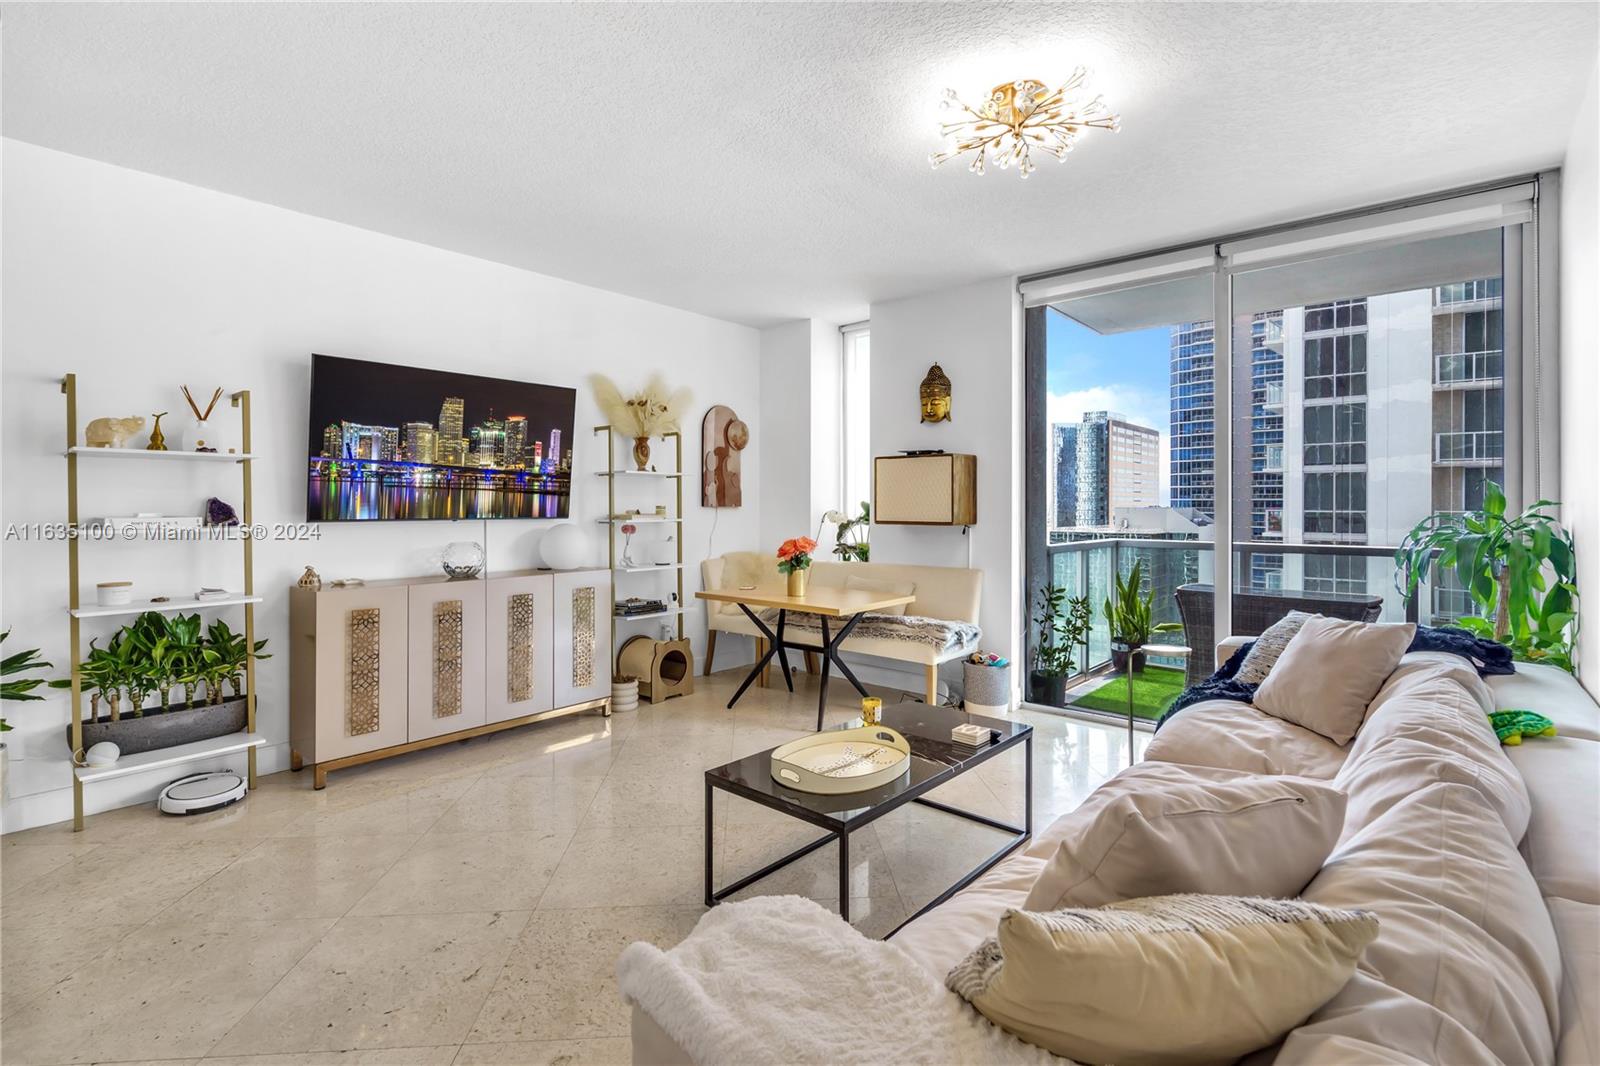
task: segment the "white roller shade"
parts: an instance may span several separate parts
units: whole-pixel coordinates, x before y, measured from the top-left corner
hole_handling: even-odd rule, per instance
[[[1433,287],[1466,280],[1502,276],[1502,237],[1499,228],[1392,245],[1385,245],[1257,269],[1243,269],[1234,273],[1234,313],[1247,313]]]
[[[1036,307],[1132,286],[1141,286],[1209,273],[1214,269],[1216,261],[1214,246],[1206,245],[1182,250],[1047,276],[1022,282],[1018,287],[1026,307]]]
[[[1338,221],[1291,228],[1263,236],[1222,244],[1219,250],[1230,269],[1254,269],[1287,262],[1338,255],[1362,249],[1490,229],[1528,222],[1533,216],[1534,186],[1532,182],[1413,206],[1372,213]]]

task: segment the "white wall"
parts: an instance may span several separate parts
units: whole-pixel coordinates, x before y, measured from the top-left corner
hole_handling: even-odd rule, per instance
[[[763,444],[771,438],[760,422],[759,337],[755,330],[8,140],[4,152],[3,225],[3,525],[64,520],[64,409],[57,382],[65,371],[78,374],[80,418],[183,409],[177,386],[253,391],[257,522],[298,524],[303,518],[310,354],[316,352],[578,387],[572,514],[590,532],[595,561],[605,559],[596,517],[604,510],[603,452],[587,429],[600,421],[583,378],[592,370],[606,371],[626,387],[658,369],[696,392],[685,432],[686,468],[698,467],[699,421],[708,405],[725,402],[752,420],[743,508],[721,512],[712,539],[712,512],[699,506],[698,478],[685,479],[687,588],[696,588],[704,554],[757,544]],[[270,741],[260,764],[267,772],[286,765],[287,589],[309,563],[326,576],[390,577],[434,572],[433,556],[450,540],[487,540],[492,569],[538,565],[537,544],[548,522],[323,525],[318,542],[264,542],[256,553],[256,588],[268,598],[257,616],[273,656],[259,673],[260,728]],[[67,664],[66,553],[60,542],[9,540],[0,545],[0,623],[15,629],[6,651],[38,646],[61,669]],[[84,464],[80,478],[85,516],[139,510],[194,513],[207,494],[239,501],[237,470]],[[7,705],[8,741],[29,763],[12,781],[26,790],[48,781],[55,788],[7,804],[6,831],[71,815],[63,727],[70,711],[62,693],[46,703]],[[136,578],[144,595],[213,583],[238,587],[238,551],[221,546],[85,546],[82,585],[120,577]],[[90,788],[89,810],[150,796],[171,774]],[[696,614],[690,628],[701,642],[704,617]],[[111,626],[86,626],[85,640]]]
[[[873,525],[872,561],[966,567],[969,563],[984,572],[981,613],[984,649],[1011,656],[1021,654],[1020,615],[1022,505],[1020,467],[1021,312],[1013,277],[1002,277],[946,291],[875,304],[871,308],[872,454],[893,454],[900,450],[934,448],[977,455],[978,518],[968,537],[958,528]],[[938,362],[952,381],[952,421],[936,424],[920,424],[919,384],[933,362]],[[946,681],[960,678],[952,667]]]
[[[1600,69],[1589,77],[1586,95],[1571,134],[1561,175],[1560,230],[1560,297],[1561,497],[1564,523],[1572,530],[1577,545],[1578,581],[1584,612],[1579,651],[1580,678],[1591,693],[1600,696],[1600,479],[1592,459],[1600,450],[1600,424],[1594,413],[1600,406],[1600,255],[1600,101]]]
[[[761,331],[761,421],[767,436],[762,454],[761,479],[773,489],[763,496],[760,525],[760,549],[774,551],[783,540],[802,535],[816,536],[822,514],[840,506],[840,451],[839,396],[841,361],[840,336],[837,325],[809,318],[771,327]],[[818,552],[826,557],[834,540],[831,526],[822,530]]]

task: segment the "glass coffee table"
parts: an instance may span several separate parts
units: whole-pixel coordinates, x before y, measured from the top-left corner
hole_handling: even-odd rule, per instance
[[[908,703],[884,708],[880,721],[904,735],[911,748],[910,771],[894,782],[867,791],[836,795],[809,793],[790,788],[771,777],[771,748],[705,771],[705,903],[709,907],[837,839],[839,846],[840,913],[848,922],[850,897],[849,835],[907,803],[913,802],[1008,833],[1009,838],[999,849],[904,922],[901,927],[949,899],[1031,838],[1032,826],[1032,726],[1019,722],[972,715],[950,708]],[[721,889],[715,888],[713,791],[721,790],[818,827],[824,836]],[[926,798],[924,794],[1008,750],[1022,747],[1025,773],[1024,821],[1020,827]],[[969,722],[992,730],[994,741],[973,749],[950,739],[952,727]]]

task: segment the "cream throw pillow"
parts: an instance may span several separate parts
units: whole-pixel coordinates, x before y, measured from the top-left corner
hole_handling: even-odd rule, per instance
[[[915,594],[916,586],[913,582],[908,582],[867,578],[851,574],[847,576],[845,586],[849,590],[859,590],[874,593],[895,596]],[[877,613],[892,616],[904,616],[907,611],[907,605],[902,604]]]
[[[1036,913],[1009,909],[1000,920],[998,932],[948,973],[945,983],[997,1025],[1024,1040],[1080,1063],[1152,1066],[1227,1062],[1277,1041],[1340,991],[1353,973],[1361,953],[1378,933],[1378,919],[1368,912],[1324,907],[1300,901],[1192,895],[1141,898],[1100,908]]]
[[[1316,616],[1305,622],[1258,689],[1253,704],[1258,710],[1326,736],[1341,746],[1350,743],[1361,726],[1369,704],[1403,657],[1415,634],[1414,624],[1370,624]]]
[[[1245,684],[1259,685],[1267,676],[1288,645],[1307,621],[1316,616],[1306,612],[1290,611],[1253,640],[1252,646],[1235,675],[1234,681]]]
[[[1262,775],[1146,761],[1116,776],[1047,831],[1061,842],[1033,886],[1023,908],[1032,911],[1093,907],[1140,897],[1187,893],[1272,897],[1295,897],[1317,874],[1341,835],[1347,795],[1326,783],[1299,777]]]

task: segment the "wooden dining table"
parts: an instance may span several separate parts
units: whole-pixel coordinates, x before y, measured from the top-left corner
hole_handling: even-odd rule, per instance
[[[804,596],[794,597],[782,593],[758,589],[729,588],[698,591],[698,599],[737,605],[765,637],[768,648],[726,705],[731,709],[776,656],[789,692],[795,691],[786,649],[821,653],[821,667],[817,730],[823,727],[831,667],[836,667],[863,697],[870,695],[837,652],[864,615],[914,603],[915,596],[852,589],[811,587]],[[821,632],[820,645],[788,639],[787,616],[790,611],[818,616]],[[758,610],[777,610],[775,630],[762,619]],[[830,636],[829,619],[841,624]]]

